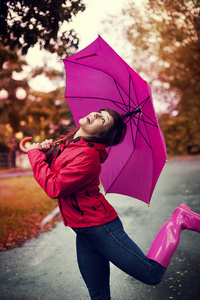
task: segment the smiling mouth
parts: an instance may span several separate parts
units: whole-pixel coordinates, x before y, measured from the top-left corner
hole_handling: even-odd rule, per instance
[[[91,124],[91,120],[90,117],[87,117],[87,121],[90,125]]]

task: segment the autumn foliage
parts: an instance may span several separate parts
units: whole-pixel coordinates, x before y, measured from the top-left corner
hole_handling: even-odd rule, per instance
[[[31,238],[35,237],[42,232],[49,230],[54,225],[56,221],[61,220],[59,216],[47,224],[42,229],[40,225],[43,218],[57,206],[57,201],[49,198],[35,181],[33,177],[20,177],[22,178],[0,179],[0,186],[1,193],[0,204],[0,251],[4,250],[11,249],[22,244]]]

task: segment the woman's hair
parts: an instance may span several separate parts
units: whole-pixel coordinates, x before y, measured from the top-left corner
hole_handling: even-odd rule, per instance
[[[104,144],[111,146],[116,145],[123,141],[124,138],[126,133],[126,124],[124,123],[122,115],[121,115],[116,111],[112,109],[102,109],[98,111],[100,112],[105,111],[109,113],[112,117],[114,121],[114,123],[109,129],[104,132],[101,133],[99,137],[94,137],[88,138],[85,140],[92,142]],[[76,132],[81,127],[79,126],[69,131],[67,138],[69,142],[73,140],[73,137]]]
[[[94,142],[105,144],[109,146],[117,145],[118,144],[123,141],[124,138],[126,133],[126,125],[123,121],[123,117],[116,111],[111,109],[102,109],[99,111],[105,111],[109,113],[113,119],[114,120],[114,124],[106,131],[101,133],[100,137],[97,137],[91,140],[95,141]]]

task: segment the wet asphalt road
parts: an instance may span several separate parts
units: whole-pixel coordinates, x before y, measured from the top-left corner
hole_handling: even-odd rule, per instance
[[[25,243],[22,247],[0,253],[0,263],[1,267],[0,276],[0,299],[3,300],[80,300],[85,300],[89,299],[87,290],[79,272],[76,261],[75,246],[75,235],[70,228],[66,228],[60,223],[50,232],[42,234],[37,238]],[[159,180],[149,208],[144,203],[127,197],[116,195],[107,195],[107,199],[112,203],[117,210],[127,232],[141,248],[146,253],[154,237],[161,226],[166,221],[173,211],[180,203],[184,203],[190,206],[195,211],[200,213],[200,157],[191,158],[170,159],[166,165]],[[179,245],[172,259],[168,269],[161,284],[157,286],[148,286],[137,281],[111,265],[111,290],[112,300],[116,300],[120,299],[127,300],[165,300],[169,299],[182,300],[200,300],[200,234],[192,231],[183,231]]]

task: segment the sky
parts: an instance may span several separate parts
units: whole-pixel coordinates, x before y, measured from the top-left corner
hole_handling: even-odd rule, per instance
[[[98,34],[102,34],[103,27],[102,22],[108,19],[110,15],[116,15],[114,16],[122,15],[122,10],[129,1],[125,0],[85,0],[84,2],[86,5],[86,10],[82,14],[78,15],[74,19],[73,25],[75,30],[80,34],[80,49],[83,48],[92,42],[96,38]],[[105,33],[108,43],[111,44],[115,42],[115,36],[110,36]],[[137,0],[134,1],[138,2]],[[120,30],[120,28],[117,29]]]
[[[129,1],[125,0],[85,0],[83,1],[86,6],[85,12],[79,12],[75,17],[74,15],[73,20],[70,25],[67,22],[67,26],[63,26],[62,29],[63,31],[73,27],[78,34],[80,39],[79,46],[79,50],[83,49],[97,38],[99,33],[103,37],[117,53],[121,56],[126,52],[126,54],[129,52],[130,48],[128,41],[125,41],[123,37],[119,40],[119,35],[105,33],[105,26],[103,22],[108,20],[111,14],[117,17],[122,16],[122,9],[126,6]],[[56,62],[57,60],[56,55],[52,55],[46,51],[39,50],[39,46],[35,46],[34,48],[30,49],[26,58],[29,65],[33,67],[40,66],[44,65],[45,60],[49,66],[55,67]],[[30,84],[31,88],[38,90],[42,90],[46,92],[56,88],[52,83],[50,84],[49,80],[43,76],[42,81],[40,77],[30,80]],[[122,30],[122,26],[118,26],[120,27],[115,29],[118,33]],[[57,69],[64,67],[62,63],[56,66]],[[124,51],[124,46],[125,42],[127,47],[126,51]],[[139,0],[135,0],[136,2],[141,3]],[[123,57],[129,64],[131,62],[128,61]]]
[[[114,33],[110,34],[105,32],[105,24],[102,24],[110,19],[110,15],[123,18],[122,14],[122,10],[130,1],[134,1],[140,5],[143,0],[84,0],[83,2],[86,6],[85,12],[80,12],[75,16],[70,24],[66,22],[67,25],[63,26],[62,30],[65,31],[73,28],[77,33],[80,39],[79,46],[79,51],[95,40],[98,36],[99,33],[105,41],[111,45],[114,49],[129,64],[131,60],[127,61],[124,56],[131,52],[130,44],[125,39],[122,34],[119,40],[120,33],[124,27],[119,22],[116,28],[114,28],[117,34]],[[30,48],[26,57],[27,64],[29,65],[24,68],[24,72],[20,73],[15,72],[13,75],[14,79],[19,80],[31,75],[31,68],[38,67],[42,67],[46,62],[50,68],[51,67],[63,71],[64,65],[61,61],[57,64],[58,59],[56,54],[52,54],[47,51],[39,49],[39,45],[36,45],[34,48]],[[29,84],[32,89],[47,92],[56,89],[58,87],[58,82],[55,83],[43,75],[32,78],[29,79]],[[19,99],[24,97],[22,89],[19,92]],[[0,97],[7,97],[7,95],[1,95],[5,90],[0,92]],[[60,82],[60,87],[65,85],[64,79],[63,82]]]
[[[99,33],[105,41],[129,64],[134,68],[131,63],[132,63],[131,59],[133,47],[123,35],[123,24],[117,21],[114,29],[110,28],[109,32],[106,32],[106,26],[105,22],[109,20],[111,15],[116,17],[115,19],[125,18],[122,14],[123,8],[127,8],[129,3],[134,1],[139,7],[147,0],[83,0],[86,7],[85,12],[80,12],[75,16],[74,16],[70,26],[67,22],[67,26],[63,26],[62,30],[64,31],[73,28],[78,34],[80,39],[78,51],[84,48],[96,39]],[[50,67],[63,70],[64,66],[62,61],[57,65],[57,56],[46,51],[39,50],[39,45],[28,51],[27,60],[28,64],[32,66],[32,67],[44,65],[45,60]],[[44,76],[43,75],[28,81],[32,89],[48,92],[57,88],[65,85],[65,80],[54,83]],[[154,104],[157,111],[161,110],[160,101],[154,98]],[[162,105],[163,109],[166,108]],[[145,77],[144,79],[148,81]]]

